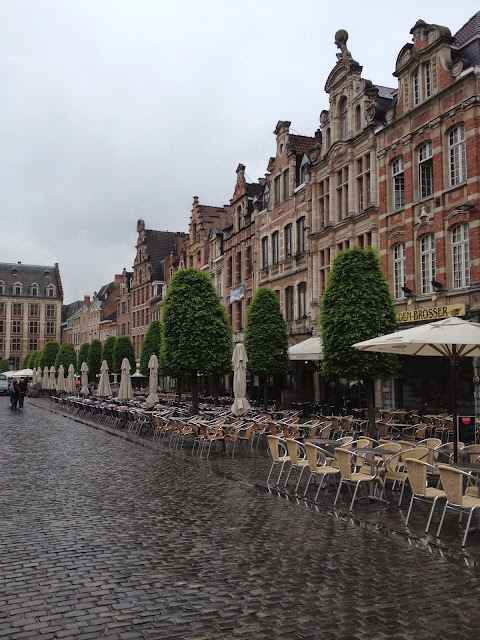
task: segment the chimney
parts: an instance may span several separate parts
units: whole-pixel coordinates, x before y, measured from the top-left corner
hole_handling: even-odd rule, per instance
[[[85,295],[84,298],[84,305],[90,305],[91,299],[90,301],[90,296]]]

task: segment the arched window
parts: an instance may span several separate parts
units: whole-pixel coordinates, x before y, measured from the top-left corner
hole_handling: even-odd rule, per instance
[[[327,152],[331,145],[331,132],[330,128],[327,128],[326,133],[325,140],[326,138],[326,151],[327,149]]]
[[[340,129],[340,136],[343,140],[347,135],[348,127],[348,119],[347,98],[343,96],[340,100],[339,105]]]
[[[0,294],[5,294],[5,285],[4,281],[0,281]]]
[[[197,225],[194,221],[192,224],[192,240],[194,243],[197,239]]]
[[[305,318],[307,314],[307,285],[304,281],[298,285],[298,318],[301,319]]]
[[[23,284],[18,281],[14,283],[12,287],[12,293],[15,295],[23,295]]]
[[[468,224],[465,223],[454,226],[452,230],[452,252],[453,274],[453,289],[468,287],[470,283],[470,270],[469,247],[469,229]]]
[[[32,283],[30,286],[30,295],[34,296],[38,296],[39,292],[39,287],[38,283]]]
[[[404,161],[403,156],[397,156],[391,164],[392,174],[393,210],[403,208],[404,204]]]
[[[294,320],[294,288],[291,286],[286,288],[285,293],[285,309],[286,311],[285,316],[287,321],[291,321]]]
[[[422,237],[420,243],[421,270],[422,286],[422,294],[429,294],[433,292],[432,280],[435,280],[436,270],[435,243],[434,234],[429,234]]]
[[[361,127],[361,106],[357,104],[355,111],[355,129],[357,132],[360,131]]]
[[[406,264],[405,243],[400,243],[394,246],[393,254],[394,287],[394,296],[397,300],[406,297],[402,289],[405,283],[406,273]]]

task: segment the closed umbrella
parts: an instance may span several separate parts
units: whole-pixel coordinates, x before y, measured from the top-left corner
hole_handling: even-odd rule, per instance
[[[109,378],[108,365],[106,360],[103,360],[100,371],[100,377],[96,395],[102,397],[109,397],[112,395]]]
[[[81,385],[80,394],[85,396],[89,396],[88,379],[88,367],[86,362],[83,362],[81,366]]]
[[[42,388],[45,389],[49,389],[49,370],[47,366],[45,366],[43,370],[42,383]]]
[[[47,387],[51,390],[55,390],[56,386],[55,368],[53,365],[50,367],[49,374],[49,387]]]
[[[69,367],[68,368],[68,373],[66,387],[66,392],[70,394],[75,394],[76,390],[75,379],[75,369],[73,363],[70,363]]]
[[[149,394],[147,397],[146,402],[147,406],[152,407],[156,404],[159,400],[157,392],[158,388],[158,358],[156,354],[152,354],[149,360],[148,366],[149,368]]]
[[[454,459],[456,463],[458,452],[457,423],[457,371],[460,358],[468,356],[480,356],[480,324],[466,321],[454,316],[437,322],[430,323],[381,336],[354,344],[353,347],[363,351],[385,352],[403,355],[434,356],[443,356],[449,359],[451,366],[451,374],[450,378],[451,388],[454,443]]]
[[[131,367],[128,359],[124,358],[122,362],[121,369],[121,377],[118,395],[118,399],[122,401],[127,401],[133,399],[133,391],[130,377],[130,373]]]
[[[58,375],[56,385],[56,391],[59,393],[63,393],[66,391],[65,378],[64,368],[63,364],[60,364],[58,370]]]
[[[231,409],[232,413],[237,416],[242,416],[250,410],[251,406],[246,397],[246,366],[248,359],[243,343],[237,343],[233,352],[232,361],[234,372],[233,387],[235,399]]]
[[[33,368],[32,373],[32,378],[31,385],[33,386],[37,381],[37,369],[35,368]]]

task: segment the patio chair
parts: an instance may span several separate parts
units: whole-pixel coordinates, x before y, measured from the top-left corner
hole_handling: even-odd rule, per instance
[[[280,466],[280,471],[275,486],[278,486],[282,474],[286,463],[291,461],[287,453],[286,443],[285,443],[284,439],[270,434],[267,437],[269,452],[272,459],[272,464],[267,479],[267,486],[275,466]]]
[[[460,512],[460,519],[463,512],[468,512],[468,518],[462,542],[462,547],[465,546],[471,522],[472,516],[475,510],[480,509],[480,498],[464,492],[463,487],[465,477],[471,482],[475,483],[475,478],[471,474],[448,465],[439,464],[438,467],[440,473],[442,485],[446,495],[446,501],[436,536],[439,538],[447,509],[451,509]]]
[[[253,451],[253,446],[252,442],[254,426],[253,423],[245,423],[245,424],[234,427],[232,432],[227,435],[227,442],[233,442],[232,454],[232,458],[234,457],[235,449],[238,442],[243,442],[245,447],[248,443]]]
[[[315,503],[317,501],[319,493],[322,487],[324,479],[327,478],[327,488],[328,486],[328,481],[330,477],[334,478],[338,476],[340,472],[338,467],[335,468],[328,464],[326,452],[312,443],[307,442],[305,445],[305,450],[308,463],[309,476],[305,490],[303,495],[305,496],[310,485],[312,478],[317,477],[320,479],[319,486],[314,499]]]
[[[425,531],[426,534],[429,529],[437,501],[441,498],[446,498],[446,493],[442,490],[428,486],[427,472],[432,470],[432,467],[425,461],[407,457],[404,461],[407,469],[408,479],[412,491],[412,495],[405,523],[407,527],[409,520],[413,504],[415,500],[424,501],[434,500],[431,508]]]
[[[295,487],[295,494],[297,494],[298,488],[304,472],[308,465],[308,461],[307,459],[304,445],[296,440],[291,438],[286,438],[286,443],[288,455],[290,459],[290,467],[284,483],[284,487],[286,486],[290,477],[293,468],[297,469],[299,473],[296,486]]]
[[[388,481],[392,481],[392,491],[396,486],[397,484],[401,485],[401,489],[399,499],[398,506],[401,506],[406,482],[408,479],[408,474],[406,469],[405,460],[407,457],[417,459],[426,460],[430,450],[426,447],[418,446],[407,449],[402,449],[399,453],[389,457],[386,463],[384,477],[385,485]]]
[[[349,510],[352,511],[357,494],[359,486],[364,483],[370,483],[379,484],[383,487],[383,481],[378,471],[378,466],[373,462],[368,462],[372,472],[369,474],[362,471],[358,472],[355,470],[356,466],[353,453],[345,448],[336,448],[335,452],[341,477],[334,503],[335,507],[341,490],[342,485],[354,486],[355,488]]]
[[[429,426],[425,423],[418,423],[418,424],[403,428],[403,431],[401,437],[402,440],[406,440],[413,441],[425,439],[426,431]]]

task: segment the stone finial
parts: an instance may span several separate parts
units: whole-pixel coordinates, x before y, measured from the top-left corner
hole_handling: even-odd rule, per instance
[[[340,53],[336,54],[338,60],[346,59],[350,59],[352,58],[351,54],[347,48],[346,44],[348,39],[348,32],[344,29],[339,29],[335,34],[335,42],[336,46],[340,49]]]
[[[138,233],[141,231],[145,230],[145,222],[143,219],[139,219],[137,222],[137,231]]]

